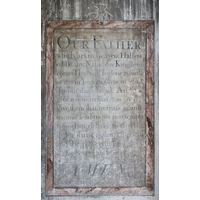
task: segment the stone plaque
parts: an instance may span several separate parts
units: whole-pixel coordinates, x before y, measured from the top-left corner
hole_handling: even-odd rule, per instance
[[[129,195],[152,195],[154,185],[153,170],[154,158],[153,95],[153,22],[149,21],[143,22],[104,22],[100,25],[97,21],[80,22],[67,21],[63,22],[47,22],[47,128],[47,194],[52,195],[118,195],[122,194]]]

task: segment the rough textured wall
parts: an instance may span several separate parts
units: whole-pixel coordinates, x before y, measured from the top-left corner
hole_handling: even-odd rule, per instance
[[[46,78],[45,69],[45,22],[48,20],[94,20],[94,15],[86,15],[95,11],[94,5],[99,3],[107,5],[107,11],[112,14],[112,16],[108,15],[108,20],[114,20],[118,21],[123,20],[155,20],[155,56],[154,60],[155,66],[155,92],[154,96],[155,106],[155,145],[156,149],[155,156],[155,197],[148,197],[148,199],[158,199],[158,149],[157,151],[158,145],[158,28],[159,24],[158,17],[158,8],[159,4],[158,0],[97,0],[42,0],[41,3],[41,29],[42,33],[41,46],[41,73],[42,71],[41,80],[41,92],[42,100],[41,104],[42,110],[42,161],[42,186],[44,186],[45,180],[45,76]],[[46,188],[42,187],[42,199],[56,200],[73,199],[73,200],[77,199],[87,198],[85,197],[45,197],[45,189]],[[140,197],[89,197],[90,199],[97,198],[106,199],[145,199]]]

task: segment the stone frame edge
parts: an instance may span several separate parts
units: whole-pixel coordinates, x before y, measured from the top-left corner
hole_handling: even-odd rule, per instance
[[[47,21],[46,24],[46,91],[46,143],[47,147],[46,152],[46,195],[51,196],[81,196],[96,195],[101,196],[105,195],[118,196],[122,195],[131,196],[150,196],[154,195],[154,155],[155,151],[154,146],[154,21],[103,21],[103,25],[99,25],[99,21]],[[147,139],[147,168],[146,187],[136,188],[67,188],[57,189],[53,188],[53,33],[55,28],[99,28],[143,28],[147,30],[147,46],[146,81],[146,117]]]

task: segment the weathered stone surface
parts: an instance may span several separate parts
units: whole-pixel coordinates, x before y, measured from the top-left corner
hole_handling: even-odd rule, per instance
[[[60,197],[59,195],[101,195],[94,198],[97,199],[138,199],[147,199],[143,197],[125,197],[128,195],[150,195],[148,191],[144,188],[85,188],[53,189],[53,170],[54,164],[53,154],[53,142],[52,137],[53,130],[51,122],[53,120],[53,116],[51,110],[53,111],[53,106],[47,103],[51,101],[53,92],[51,83],[46,89],[45,82],[52,79],[53,75],[51,67],[48,72],[46,69],[45,58],[50,64],[53,59],[51,56],[47,57],[45,55],[48,50],[49,55],[53,55],[53,49],[49,46],[45,51],[45,47],[48,42],[46,39],[47,37],[45,29],[45,22],[48,20],[94,20],[94,16],[87,14],[95,11],[94,7],[98,2],[91,0],[86,1],[74,0],[63,0],[59,1],[51,0],[42,1],[42,199],[54,200],[63,199],[83,199],[80,197],[66,196]],[[155,91],[154,96],[155,110],[155,145],[156,149],[155,154],[155,196],[149,198],[154,199],[158,199],[158,125],[158,1],[142,1],[138,0],[124,1],[117,1],[107,0],[102,2],[107,5],[107,9],[112,15],[107,20],[111,19],[112,20],[153,20],[155,25],[155,40],[154,47],[155,45],[154,70],[155,80],[154,87]],[[150,170],[149,165],[152,165],[152,152],[147,153],[147,159],[148,163],[146,167],[148,176],[146,185],[150,188],[152,187],[152,177],[154,177],[154,173]],[[149,138],[146,138],[147,143],[152,147],[154,147],[154,143],[151,143],[152,134],[149,134]],[[105,197],[107,196],[100,197],[102,195],[120,195],[117,197]],[[51,95],[46,98],[45,97],[49,91]],[[45,192],[45,188],[50,191],[52,193]],[[152,121],[148,120],[149,125],[151,126]],[[147,112],[149,117],[153,113]],[[51,133],[45,138],[47,132]],[[147,131],[151,132],[153,130],[149,129]],[[49,195],[57,195],[59,196],[47,196]],[[45,123],[46,119],[49,123]],[[124,197],[120,196],[125,195]]]
[[[46,85],[46,103],[47,107],[46,120],[47,150],[47,176],[46,183],[48,195],[112,195],[116,193],[120,194],[135,195],[152,195],[154,187],[154,112],[153,93],[154,89],[153,64],[153,22],[149,21],[143,22],[126,22],[114,21],[107,22],[105,21],[100,25],[98,21],[85,21],[83,22],[71,21],[59,22],[47,22],[47,36],[46,53],[47,63],[46,76],[47,80]],[[87,176],[91,177],[88,182],[80,182]],[[124,117],[129,114],[134,115],[135,112],[139,117]],[[146,170],[136,176],[137,166],[139,171]],[[81,39],[75,38],[81,31]],[[105,94],[111,95],[110,102]],[[113,181],[113,177],[120,177],[122,178]],[[133,77],[140,79],[134,83]],[[83,162],[89,160],[89,166]],[[134,51],[129,54],[123,51]],[[126,160],[126,155],[132,163]],[[98,162],[93,166],[92,161]],[[104,39],[108,33],[108,40]],[[91,36],[91,31],[96,34]],[[102,129],[106,132],[98,132]],[[135,182],[130,176],[134,176]],[[97,35],[102,32],[104,35]],[[104,50],[103,57],[101,51]],[[131,58],[132,62],[128,63]],[[143,118],[145,113],[145,121]],[[107,161],[111,163],[103,163]],[[132,168],[128,168],[132,164]],[[73,190],[76,186],[77,190]],[[87,53],[82,53],[86,50]],[[121,88],[123,84],[124,89]]]
[[[145,94],[146,40],[146,32],[142,29],[56,29],[54,33],[54,187],[138,187],[145,186],[146,180],[146,140],[145,117]]]

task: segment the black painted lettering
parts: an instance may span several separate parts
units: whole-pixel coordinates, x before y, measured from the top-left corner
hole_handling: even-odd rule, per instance
[[[77,169],[78,167],[76,165],[75,170],[74,176],[77,176]]]
[[[63,49],[67,49],[65,48],[69,47],[70,43],[70,40],[68,36],[61,36],[59,37],[58,38],[57,43],[60,48]],[[64,47],[60,44],[60,40],[62,37],[66,37],[68,42],[67,46]]]
[[[131,47],[131,43],[133,43],[133,41],[128,41],[128,49],[133,49],[133,47]]]
[[[88,46],[86,45],[88,45],[88,41],[83,41],[83,49],[86,47],[88,50]]]
[[[96,170],[98,165],[96,164],[92,173],[92,175],[95,175]],[[89,170],[88,174],[90,174],[92,170],[91,169],[92,165],[91,167],[91,163],[89,166]]]
[[[107,168],[107,166],[111,164],[105,164],[101,174],[102,176],[105,172],[106,171],[110,168]],[[109,171],[108,173],[105,175],[109,175]]]
[[[140,41],[139,44],[136,40],[135,43],[135,49],[141,49],[140,45]]]

